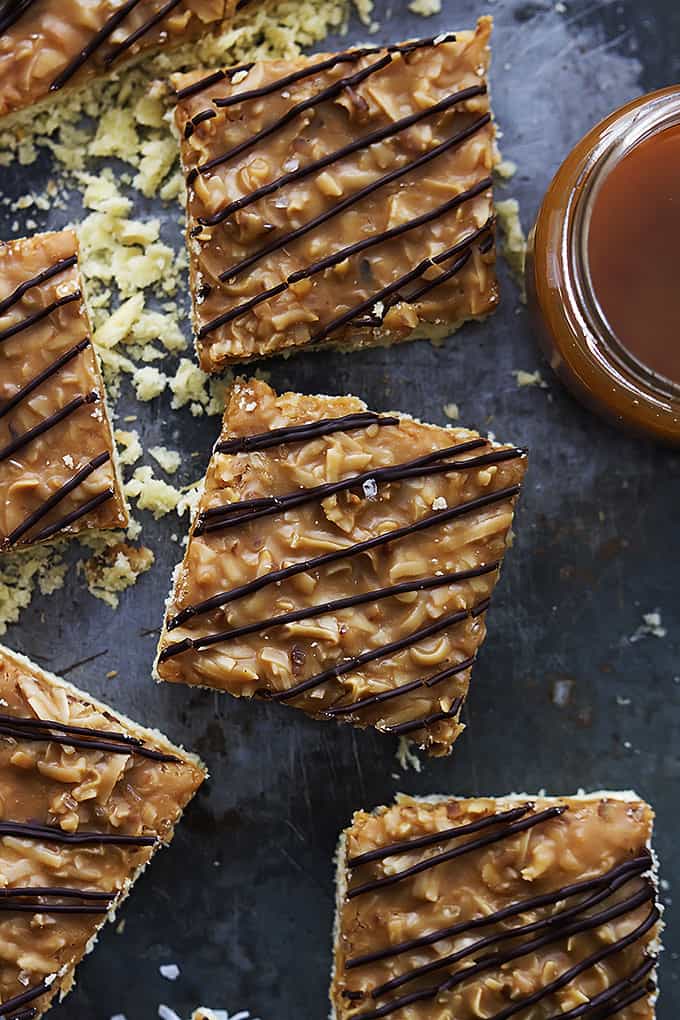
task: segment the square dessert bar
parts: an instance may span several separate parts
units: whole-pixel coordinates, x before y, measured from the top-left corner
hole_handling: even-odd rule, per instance
[[[447,754],[462,728],[459,718],[475,657],[485,635],[485,616],[508,542],[515,503],[526,468],[525,451],[492,443],[469,430],[425,425],[405,415],[371,413],[357,398],[275,394],[265,383],[255,380],[234,385],[183,560],[177,572],[159,647],[157,673],[161,680],[205,686],[294,705],[315,718],[340,720],[413,739],[436,754]]]
[[[128,516],[115,463],[115,447],[106,407],[104,387],[90,337],[91,332],[77,264],[78,248],[75,234],[68,230],[0,244],[0,552],[84,531],[126,527]]]
[[[198,352],[205,371],[218,371],[228,364],[275,353],[332,344],[352,348],[422,337],[443,338],[467,320],[486,317],[497,305],[491,172],[496,159],[495,137],[486,80],[492,19],[482,17],[476,30],[391,46],[356,49],[334,55],[254,63],[201,77],[199,72],[174,78],[179,101],[176,115],[188,188],[188,235]]]
[[[146,51],[163,46],[177,45],[202,33],[232,14],[237,0],[87,0],[11,0],[0,11],[0,118],[99,75],[110,73]]]
[[[111,918],[161,844],[168,844],[183,810],[206,777],[199,759],[176,747],[158,732],[145,729],[0,645],[0,1015],[15,1020],[39,1017],[72,988],[76,966],[92,947],[101,927]]]
[[[399,797],[394,805],[369,813],[357,812],[341,839],[338,854],[337,907],[334,974],[331,990],[333,1020],[372,1020],[393,1016],[398,1020],[510,1020],[598,1020],[615,1015],[620,1020],[654,1020],[656,992],[654,982],[661,927],[654,859],[650,847],[654,812],[633,794],[604,793],[564,798],[516,796],[472,799]]]

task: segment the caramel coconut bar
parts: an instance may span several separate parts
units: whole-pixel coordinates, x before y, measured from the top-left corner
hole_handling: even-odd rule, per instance
[[[135,880],[162,844],[168,844],[183,810],[206,776],[199,760],[171,744],[160,733],[139,727],[104,705],[0,645],[0,968],[0,1016],[15,1019],[43,1016],[51,1004],[68,992],[74,983],[74,969],[93,944],[99,931],[127,896]]]
[[[205,371],[220,371],[226,364],[280,352],[333,344],[352,348],[416,338],[446,336],[468,319],[485,317],[496,306],[491,172],[497,155],[486,81],[492,19],[482,18],[477,30],[392,46],[357,49],[335,55],[255,63],[201,77],[199,72],[175,77],[179,101],[176,115],[188,188],[188,235],[198,351]]]
[[[203,33],[233,13],[237,0],[91,0],[12,0],[0,10],[0,118],[100,75],[109,73],[151,49],[180,44]]]
[[[486,633],[484,619],[507,545],[515,502],[526,467],[523,450],[494,444],[465,429],[424,425],[404,415],[371,413],[358,398],[275,394],[264,382],[237,382],[231,393],[220,438],[210,464],[184,561],[178,570],[159,647],[158,674],[162,680],[205,686],[294,705],[315,718],[341,720],[410,738],[437,754],[447,753],[462,728],[459,719],[474,659]]]
[[[633,794],[604,793],[570,798],[520,797],[457,799],[399,797],[396,804],[368,813],[358,812],[341,840],[338,856],[338,893],[334,975],[331,991],[333,1020],[376,1020],[382,1018],[485,1020],[598,1020],[615,1015],[620,1020],[654,1020],[656,996],[654,978],[661,926],[653,855],[650,849],[653,811]]]
[[[91,330],[77,266],[78,248],[75,234],[68,230],[0,244],[0,552],[91,529],[100,530],[127,526],[128,516],[115,464],[115,450],[98,363],[90,338]]]

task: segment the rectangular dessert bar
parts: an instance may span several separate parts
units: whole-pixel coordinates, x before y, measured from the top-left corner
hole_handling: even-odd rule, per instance
[[[204,76],[199,72],[174,77],[178,98],[176,117],[188,187],[188,235],[198,352],[205,371],[220,371],[225,365],[280,352],[333,344],[351,348],[423,337],[440,339],[468,320],[486,317],[497,305],[491,172],[496,159],[495,134],[487,87],[491,18],[482,18],[476,30],[391,46],[356,49],[329,56],[258,62]]]
[[[91,331],[78,269],[78,245],[74,232],[68,230],[0,244],[0,552],[84,531],[126,527],[128,515],[115,463],[115,449],[98,362],[90,339]]]
[[[146,51],[168,45],[177,45],[204,32],[233,13],[237,5],[234,0],[95,0],[11,0],[0,9],[0,118],[102,74],[108,74]]]
[[[315,718],[345,721],[412,739],[436,754],[448,753],[462,727],[459,718],[476,655],[485,635],[485,616],[508,542],[514,507],[526,467],[525,451],[492,443],[469,430],[425,425],[405,415],[371,413],[358,398],[276,394],[263,382],[254,380],[233,386],[184,559],[177,571],[160,642],[157,669],[159,679],[221,689],[237,696],[258,697],[294,705]]]
[[[183,810],[206,777],[200,760],[170,743],[162,734],[139,726],[5,647],[0,646],[0,903],[0,1015],[15,1020],[41,1016],[73,986],[75,966],[92,947],[101,927],[111,918],[159,847],[170,842]]]
[[[356,814],[339,843],[334,972],[331,990],[333,1020],[409,1019],[502,1020],[605,1020],[653,1020],[655,1013],[655,976],[661,926],[651,842],[653,811],[633,794],[603,793],[563,798],[518,796],[472,799],[399,797],[394,805]]]

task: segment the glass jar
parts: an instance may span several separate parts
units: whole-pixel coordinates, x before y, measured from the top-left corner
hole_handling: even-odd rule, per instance
[[[680,382],[661,375],[649,368],[616,338],[599,305],[590,274],[588,234],[594,203],[606,177],[638,144],[680,124],[680,85],[635,99],[600,123],[574,148],[557,173],[545,197],[529,239],[527,266],[527,292],[536,330],[553,369],[581,401],[611,421],[664,442],[680,445]],[[651,244],[646,256],[655,257]],[[680,329],[677,348],[680,360]]]

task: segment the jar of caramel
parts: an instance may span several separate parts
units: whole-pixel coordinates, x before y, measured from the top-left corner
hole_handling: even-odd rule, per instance
[[[680,445],[680,85],[633,100],[595,127],[573,150],[558,171],[546,195],[530,237],[527,265],[527,290],[537,331],[554,371],[583,402],[612,421],[658,440]]]

